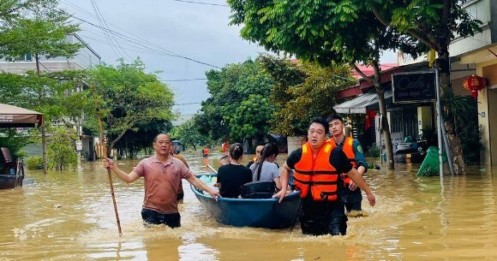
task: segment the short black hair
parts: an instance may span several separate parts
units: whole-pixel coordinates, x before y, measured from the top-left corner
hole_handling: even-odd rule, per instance
[[[314,123],[320,124],[322,125],[324,129],[326,134],[328,134],[329,130],[328,126],[328,122],[322,117],[316,117],[314,118],[313,118],[309,124],[309,126],[313,124]]]
[[[336,114],[335,114],[333,115],[332,115],[327,118],[327,122],[329,123],[334,120],[340,120],[342,124],[343,122],[344,124],[343,118],[340,116]]]

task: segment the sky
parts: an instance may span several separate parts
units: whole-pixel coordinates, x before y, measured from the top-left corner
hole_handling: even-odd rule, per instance
[[[218,69],[232,63],[240,63],[249,58],[254,59],[260,53],[266,52],[263,48],[241,38],[239,33],[240,27],[229,25],[230,9],[224,0],[79,0],[59,0],[61,8],[74,16],[73,21],[79,23],[82,30],[78,33],[89,46],[100,55],[103,63],[115,65],[118,58],[124,58],[126,63],[130,63],[138,57],[144,62],[147,72],[158,72],[159,77],[170,86],[175,95],[175,105],[172,110],[181,114],[180,122],[194,114],[199,110],[201,102],[210,96],[207,90],[205,72],[212,69]],[[384,62],[395,62],[393,53],[385,55]]]

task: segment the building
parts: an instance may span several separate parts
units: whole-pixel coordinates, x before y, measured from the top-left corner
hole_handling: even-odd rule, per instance
[[[495,20],[492,24],[492,17],[497,17],[497,1],[491,0],[468,0],[463,2],[463,6],[471,16],[482,21],[482,32],[471,37],[457,38],[452,41],[449,47],[451,58],[451,82],[454,94],[459,95],[470,95],[469,91],[463,88],[463,81],[472,74],[476,74],[487,79],[489,83],[487,88],[479,92],[478,101],[478,122],[481,128],[481,142],[484,148],[481,157],[481,163],[487,165],[497,165],[497,139],[491,137],[497,137],[497,105],[489,102],[497,98],[497,24]],[[398,66],[394,68],[382,68],[381,78],[383,86],[386,91],[385,96],[387,103],[387,116],[394,146],[403,140],[405,136],[417,137],[422,134],[423,129],[436,129],[435,107],[433,102],[404,105],[396,105],[391,103],[391,75],[402,72],[429,71],[426,55],[415,59],[399,52],[398,57]],[[351,114],[358,113],[366,117],[366,112],[377,109],[377,102],[374,91],[363,79],[359,78],[360,83],[355,87],[341,91],[337,95],[337,102],[342,102],[336,106],[339,112]],[[381,144],[381,139],[377,128],[375,137],[371,139],[372,143]],[[377,115],[374,123],[379,123]],[[349,99],[346,104],[342,101]]]

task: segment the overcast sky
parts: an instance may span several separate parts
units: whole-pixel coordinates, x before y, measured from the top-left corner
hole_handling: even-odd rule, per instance
[[[81,23],[82,32],[77,33],[102,57],[102,61],[108,64],[116,64],[116,60],[122,56],[129,63],[139,56],[144,62],[148,72],[162,71],[159,75],[174,91],[176,105],[174,109],[187,117],[196,112],[200,107],[200,102],[206,99],[209,95],[206,86],[206,81],[197,79],[206,79],[205,71],[216,68],[200,63],[204,63],[218,67],[223,67],[227,64],[244,62],[247,58],[254,58],[261,52],[266,51],[262,48],[239,37],[239,27],[229,25],[230,10],[224,0],[194,0],[190,1],[164,0],[60,0],[61,7],[80,20],[74,20]],[[103,29],[105,23],[112,32],[107,35]],[[391,62],[395,59],[389,54],[385,61]],[[188,1],[208,3],[213,5],[188,3]]]

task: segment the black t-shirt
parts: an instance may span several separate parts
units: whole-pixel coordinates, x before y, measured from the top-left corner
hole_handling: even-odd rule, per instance
[[[251,165],[254,164],[254,161],[252,160],[248,162],[246,166],[248,168],[250,168]]]
[[[220,193],[222,197],[234,198],[238,197],[241,193],[241,186],[244,184],[252,181],[252,174],[251,170],[244,166],[238,165],[229,164],[220,167],[218,171],[218,177],[217,181],[221,184]]]
[[[350,162],[343,151],[339,148],[334,148],[330,155],[329,160],[330,164],[335,167],[336,170],[340,173],[345,173],[349,172],[352,168],[352,166]],[[302,156],[302,148],[300,148],[295,150],[291,153],[287,159],[286,163],[289,168],[294,169],[295,165],[295,164],[299,162]]]

